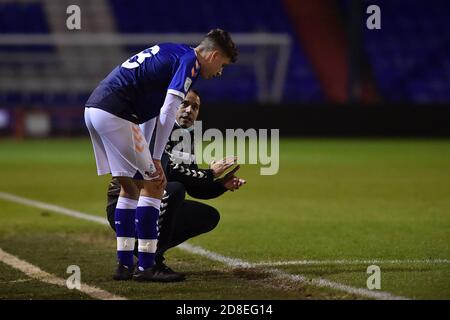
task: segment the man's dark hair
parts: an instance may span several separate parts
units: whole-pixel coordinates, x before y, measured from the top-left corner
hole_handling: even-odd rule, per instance
[[[237,61],[238,51],[229,33],[228,32],[218,28],[216,28],[208,32],[202,41],[200,45],[205,48],[209,50],[218,49],[224,53],[230,60],[233,64]]]
[[[195,94],[201,99],[201,97],[198,91],[194,89],[190,89],[189,91],[194,93]]]

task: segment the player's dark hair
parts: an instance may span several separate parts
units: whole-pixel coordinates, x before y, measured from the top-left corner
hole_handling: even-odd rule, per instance
[[[230,60],[233,64],[237,61],[238,51],[229,33],[228,32],[218,28],[209,31],[204,38],[201,44],[204,47],[210,50],[214,48],[221,50]]]

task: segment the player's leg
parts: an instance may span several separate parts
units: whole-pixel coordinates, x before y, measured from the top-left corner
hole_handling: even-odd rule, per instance
[[[113,231],[116,232],[115,213],[118,200],[121,190],[121,186],[117,177],[113,177],[110,182],[108,188],[107,194],[107,198],[106,213],[107,219]],[[138,249],[137,239],[135,239],[135,245],[133,254],[137,259],[138,255],[137,247]]]
[[[116,231],[115,220],[115,211],[117,203],[121,189],[121,185],[116,177],[113,177],[108,186],[107,195],[107,200],[106,211],[107,219],[111,227],[114,231],[115,232]]]
[[[142,180],[142,187],[139,198],[138,206],[136,212],[136,231],[138,239],[138,268],[133,278],[138,281],[166,281],[166,279],[156,279],[154,267],[155,265],[155,257],[158,239],[158,221],[160,212],[161,200],[164,191],[165,183],[157,181]],[[171,281],[171,279],[167,279],[167,281]]]
[[[107,205],[106,209],[107,217],[111,227],[114,231],[116,230],[115,225],[114,218],[114,214],[118,199],[120,193],[122,189],[117,177],[113,177],[109,184],[107,194]],[[156,117],[144,123],[139,126],[146,141],[150,142],[153,133],[157,118]]]
[[[142,135],[138,126],[126,120],[119,118],[100,109],[91,108],[90,113],[90,121],[96,133],[101,138],[101,142],[105,151],[109,166],[109,171],[113,176],[118,178],[121,188],[115,211],[115,223],[117,238],[117,253],[119,264],[116,274],[114,278],[119,279],[130,279],[133,266],[133,252],[135,244],[134,240],[136,235],[135,222],[135,216],[140,192],[134,181],[134,178],[141,178],[145,175],[149,176],[154,169],[146,142]]]
[[[115,221],[117,236],[119,267],[114,278],[129,279],[129,267],[134,247],[131,237],[132,231],[138,238],[138,268],[134,278],[139,281],[173,281],[173,276],[160,276],[156,275],[153,268],[157,243],[157,223],[159,215],[161,200],[165,185],[165,180],[152,180],[152,175],[156,170],[149,151],[148,144],[141,132],[139,126],[99,109],[91,109],[91,116],[92,125],[100,137],[107,155],[110,171],[114,177],[118,177],[121,184],[121,193],[118,200],[116,211],[120,210],[119,220]],[[131,209],[135,206],[136,190],[133,183],[140,189],[136,210]],[[135,212],[135,230],[132,224],[132,214],[126,215],[125,212],[130,213]]]
[[[167,283],[167,275],[173,276],[172,281],[181,281],[185,279],[185,275],[175,272],[164,264],[164,253],[169,247],[174,227],[174,222],[185,197],[185,188],[180,182],[168,182],[161,202],[160,213],[158,221],[158,236],[157,249],[155,255],[155,273],[154,277],[156,282],[160,278],[164,278]],[[113,178],[110,183],[108,189],[108,198],[106,211],[108,220],[112,229],[116,232],[115,217],[115,211],[121,188],[117,178]],[[135,245],[134,255],[138,258],[138,245]]]
[[[140,191],[138,206],[136,213],[136,227],[138,242],[138,267],[142,270],[150,268],[154,265],[154,258],[157,242],[157,235],[158,231],[157,226],[157,221],[159,214],[163,189],[162,185],[160,189],[155,181],[146,181],[147,176],[140,180],[134,180],[138,183]],[[150,142],[157,118],[153,118],[139,126],[141,134],[145,141]],[[146,152],[140,152],[139,157],[137,157],[138,166],[145,168],[147,159],[145,157],[151,157],[150,152]]]
[[[118,266],[114,279],[117,280],[127,280],[131,279],[134,269],[134,256],[136,232],[135,227],[135,220],[136,210],[138,203],[139,190],[133,181],[133,179],[128,177],[116,177],[121,185],[121,190],[119,195],[114,213],[114,220],[116,233]]]
[[[111,172],[107,156],[107,154],[100,135],[95,128],[93,122],[93,117],[95,119],[95,111],[91,108],[85,108],[84,116],[86,125],[88,129],[93,147],[97,170],[97,174],[100,175],[106,174]]]
[[[147,180],[149,176],[144,176],[144,180],[140,181],[142,187],[140,191],[139,201],[136,213],[136,228],[138,239],[138,268],[132,278],[137,281],[146,281],[171,282],[184,280],[184,277],[174,272],[161,272],[155,264],[155,259],[158,240],[158,221],[160,213],[161,203],[164,190],[166,186],[165,177],[161,180]]]

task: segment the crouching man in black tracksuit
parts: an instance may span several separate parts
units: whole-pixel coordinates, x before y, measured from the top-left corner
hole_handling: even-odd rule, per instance
[[[158,223],[158,241],[155,259],[155,281],[168,282],[185,280],[185,275],[175,272],[164,264],[164,254],[168,249],[178,245],[193,237],[213,230],[218,224],[220,217],[219,212],[213,207],[197,201],[185,200],[186,191],[192,198],[203,199],[210,199],[218,197],[228,190],[233,191],[239,189],[246,181],[235,176],[238,166],[221,178],[222,174],[229,168],[235,164],[236,158],[230,157],[211,163],[210,169],[199,169],[195,162],[194,145],[192,142],[190,153],[177,152],[174,148],[178,141],[174,142],[169,139],[162,161],[167,179],[167,184],[161,204],[160,216]],[[184,130],[188,131],[193,142],[193,125],[198,116],[200,105],[200,97],[196,91],[192,90],[187,94],[176,115],[176,123],[173,130]],[[115,231],[114,213],[121,186],[115,178],[110,183],[108,191],[107,216],[111,226]]]

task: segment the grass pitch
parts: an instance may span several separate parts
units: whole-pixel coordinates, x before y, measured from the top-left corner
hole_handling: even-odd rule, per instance
[[[297,260],[329,261],[313,264],[296,264],[275,266],[279,271],[315,279],[319,278],[366,290],[368,262],[359,260],[376,260],[381,270],[381,290],[395,295],[416,299],[450,299],[450,140],[304,139],[282,139],[280,147],[280,172],[273,176],[261,176],[257,165],[243,165],[237,173],[249,182],[242,189],[207,202],[221,211],[221,221],[216,229],[189,242],[216,253],[254,263],[273,261],[280,263]],[[110,279],[115,265],[115,239],[109,227],[0,199],[0,248],[61,278],[67,278],[67,265],[80,265],[83,282],[131,299],[359,299],[361,295],[303,283],[282,283],[267,272],[267,267],[239,269],[177,249],[167,252],[167,263],[176,270],[187,274],[187,281],[174,284],[115,282]],[[0,191],[103,217],[108,177],[97,177],[91,144],[88,139],[63,140],[0,141]],[[0,262],[0,299],[92,299],[86,294],[37,281]]]

